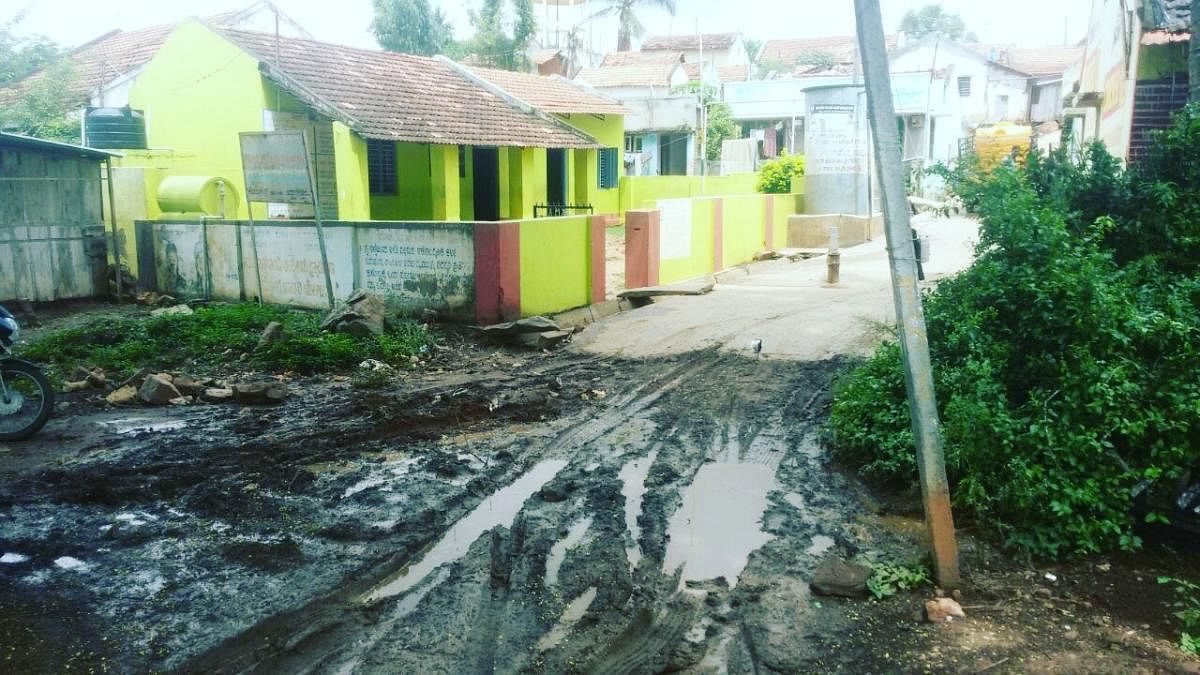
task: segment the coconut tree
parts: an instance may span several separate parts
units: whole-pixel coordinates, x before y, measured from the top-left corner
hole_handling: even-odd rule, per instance
[[[630,51],[632,47],[632,38],[641,37],[645,32],[645,28],[636,15],[636,10],[643,7],[659,7],[674,15],[675,9],[675,0],[604,0],[605,6],[594,14],[593,17],[616,16],[618,23],[618,51]]]

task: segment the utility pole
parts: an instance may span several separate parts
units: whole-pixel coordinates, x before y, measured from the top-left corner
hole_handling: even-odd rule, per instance
[[[879,0],[855,0],[857,32],[883,205],[886,235],[902,357],[926,518],[938,585],[945,589],[956,589],[960,583],[957,548],[944,461],[926,327],[917,280],[917,264],[911,234],[908,203],[903,182],[901,156]]]

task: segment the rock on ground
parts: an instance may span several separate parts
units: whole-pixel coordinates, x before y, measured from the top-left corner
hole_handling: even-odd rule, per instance
[[[965,617],[965,613],[959,603],[952,598],[942,597],[926,601],[925,606],[925,614],[926,620],[932,623],[940,623],[952,620],[955,617]]]
[[[814,592],[822,595],[859,598],[868,596],[867,581],[871,573],[870,568],[860,564],[852,563],[836,558],[828,558],[819,565],[815,572],[811,586]]]
[[[387,309],[383,300],[377,296],[364,290],[359,289],[331,311],[322,322],[321,330],[345,333],[359,338],[382,335],[385,329]]]
[[[139,397],[145,402],[152,405],[168,405],[173,399],[181,398],[181,392],[173,385],[171,376],[164,374],[155,374],[147,377],[138,392]]]
[[[273,380],[267,381],[248,382],[235,384],[231,387],[233,400],[240,403],[255,404],[279,404],[287,397],[287,389],[284,383]]]

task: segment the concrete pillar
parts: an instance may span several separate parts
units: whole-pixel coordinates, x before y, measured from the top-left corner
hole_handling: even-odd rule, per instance
[[[626,288],[635,288],[658,285],[660,276],[660,210],[632,210],[626,212]]]
[[[444,221],[459,221],[461,217],[461,200],[457,145],[432,145],[430,153],[432,219]]]
[[[492,223],[476,223],[475,228],[475,263],[476,319],[481,326],[520,318],[520,224],[516,222],[496,222]]]

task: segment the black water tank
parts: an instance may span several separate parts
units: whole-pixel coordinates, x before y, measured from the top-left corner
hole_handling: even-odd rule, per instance
[[[86,109],[85,130],[85,144],[91,147],[102,149],[145,149],[147,144],[144,115],[142,111],[128,108],[90,108]]]

